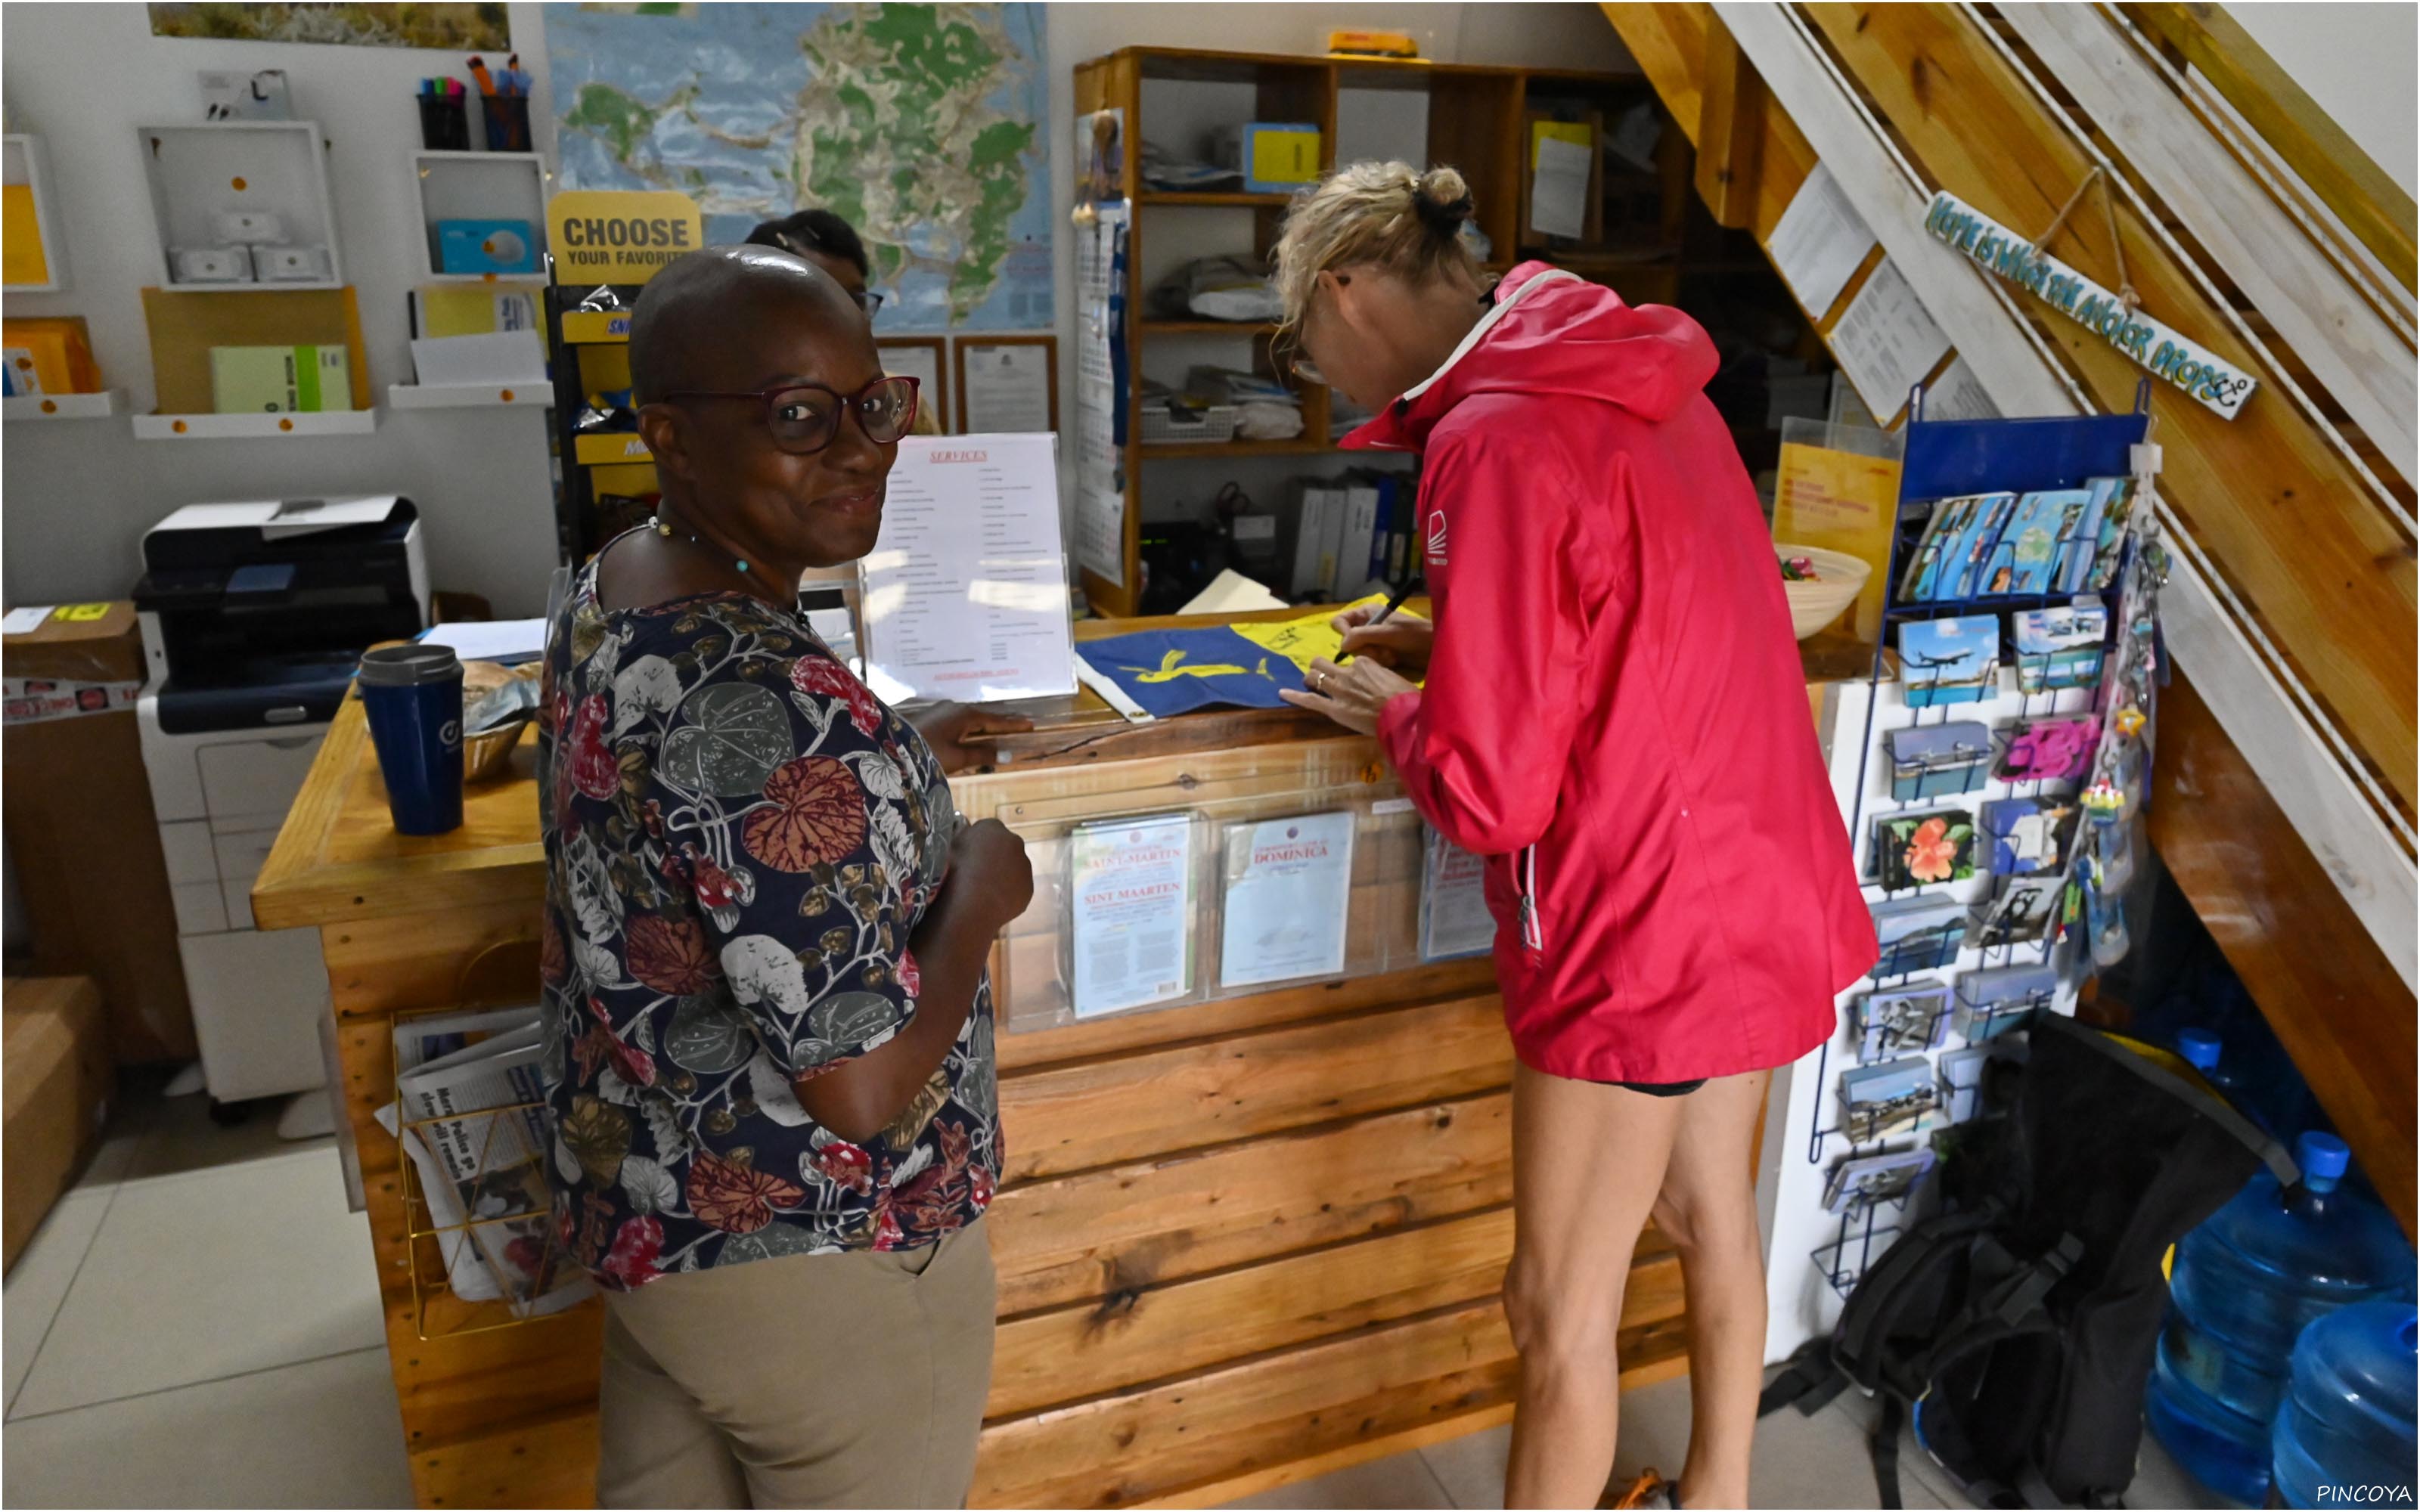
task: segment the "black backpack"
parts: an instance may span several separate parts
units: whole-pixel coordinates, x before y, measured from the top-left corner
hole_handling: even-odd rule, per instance
[[[1853,1383],[1882,1400],[1871,1451],[1882,1507],[1901,1507],[1896,1455],[1906,1412],[1914,1412],[1918,1441],[1978,1504],[1998,1506],[2113,1506],[2133,1477],[2145,1394],[2167,1294],[2161,1260],[2174,1241],[2220,1208],[2264,1162],[2290,1181],[2295,1172],[2285,1151],[2162,1052],[2047,1013],[2034,1023],[2009,1116],[1964,1127],[1941,1169],[1945,1211],[1916,1224],[1858,1279],[1831,1337],[1810,1343],[1765,1390],[1761,1412],[1792,1404],[1810,1413]]]

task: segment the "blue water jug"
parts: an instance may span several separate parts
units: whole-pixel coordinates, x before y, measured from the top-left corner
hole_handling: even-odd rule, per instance
[[[2357,1302],[2412,1295],[2415,1258],[2391,1218],[2377,1204],[2337,1186],[2350,1162],[2347,1147],[2333,1135],[2312,1131],[2298,1140],[2295,1153],[2304,1180],[2288,1189],[2264,1170],[2224,1208],[2179,1242],[2170,1279],[2171,1309],[2161,1338],[2147,1399],[2147,1419],[2153,1433],[2184,1468],[2218,1493],[2256,1506],[2265,1499],[2271,1479],[2270,1427],[2279,1407],[2296,1338],[2314,1320]]]
[[[2381,1301],[2350,1305],[2306,1327],[2292,1352],[2287,1395],[2274,1424],[2272,1442],[2276,1499],[2292,1508],[2415,1505],[2415,1462],[2420,1460],[2420,1426],[2415,1426],[2415,1367],[2420,1367],[2420,1317],[2411,1303]]]

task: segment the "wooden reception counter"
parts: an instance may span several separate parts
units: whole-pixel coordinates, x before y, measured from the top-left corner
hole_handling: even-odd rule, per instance
[[[1486,961],[1421,964],[1417,945],[1419,830],[1370,743],[1295,712],[1221,712],[1129,727],[1087,694],[1040,711],[1035,732],[1001,741],[997,765],[953,780],[962,811],[1006,821],[1035,849],[1038,902],[995,954],[1002,1007],[998,1053],[1008,1164],[988,1227],[1001,1279],[997,1357],[973,1505],[1204,1505],[1503,1421],[1511,1411],[1515,1361],[1496,1298],[1512,1242],[1508,1047]],[[427,840],[395,835],[358,702],[347,703],[253,893],[260,927],[318,929],[334,1003],[341,1119],[358,1153],[414,1488],[422,1506],[588,1505],[594,1467],[600,1303],[526,1323],[451,1299],[409,1209],[396,1142],[372,1117],[393,1095],[393,1026],[398,1012],[531,998],[544,877],[531,734],[513,754],[510,777],[471,789],[461,829]],[[1207,826],[1313,807],[1358,812],[1349,974],[1343,980],[1076,1022],[1057,980],[1058,836],[1090,818],[1192,811]],[[1669,1249],[1650,1234],[1633,1268],[1621,1351],[1626,1382],[1682,1370],[1681,1281]],[[1808,656],[1810,682],[1864,674],[1864,652],[1845,646]],[[1180,622],[1079,625],[1079,639]]]

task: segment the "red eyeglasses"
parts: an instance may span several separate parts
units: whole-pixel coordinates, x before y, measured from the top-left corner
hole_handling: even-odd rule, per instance
[[[906,437],[913,426],[919,404],[919,380],[912,377],[882,377],[851,396],[820,385],[786,385],[761,391],[679,391],[662,395],[665,401],[698,398],[755,400],[763,405],[763,419],[778,448],[794,455],[812,455],[827,448],[836,439],[844,413],[854,414],[867,439],[878,445],[892,445]]]

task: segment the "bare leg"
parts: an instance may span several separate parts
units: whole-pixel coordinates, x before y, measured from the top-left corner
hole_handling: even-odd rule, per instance
[[[1692,1413],[1690,1445],[1679,1486],[1682,1504],[1692,1509],[1745,1507],[1766,1330],[1765,1281],[1755,1202],[1752,1141],[1769,1073],[1761,1072],[1714,1080],[1686,1098],[1653,1214],[1658,1228],[1675,1244],[1682,1266],[1685,1299]]]
[[[1617,1344],[1624,1288],[1636,1242],[1660,1186],[1687,1099],[1666,1099],[1545,1074],[1522,1066],[1514,1077],[1514,1156],[1516,1245],[1504,1293],[1508,1319],[1521,1359],[1521,1380],[1507,1477],[1506,1504],[1511,1507],[1592,1507],[1602,1493],[1613,1463],[1619,1412]]]

